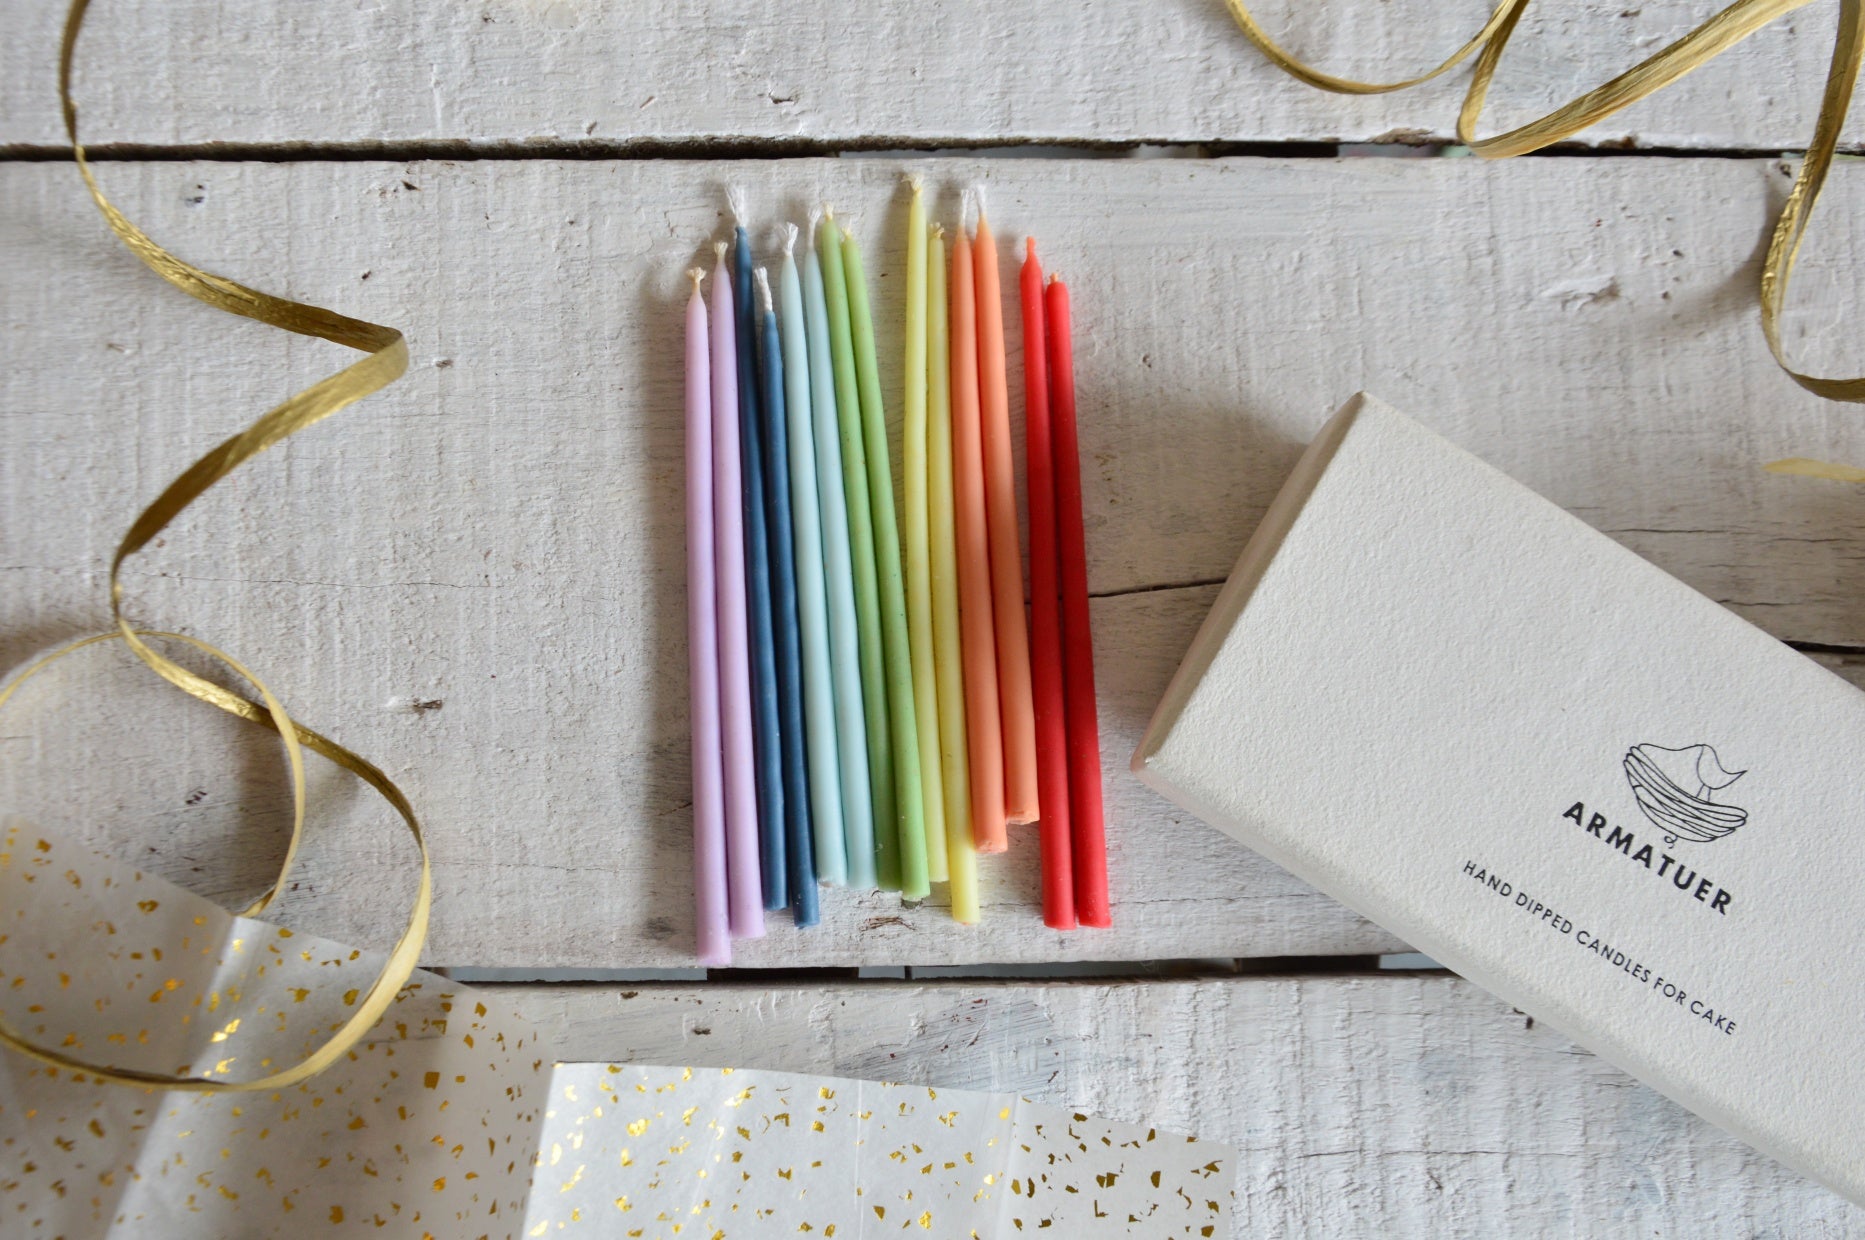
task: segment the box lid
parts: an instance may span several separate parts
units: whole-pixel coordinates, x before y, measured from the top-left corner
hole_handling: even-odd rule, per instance
[[[1356,396],[1322,430],[1244,552],[1134,755],[1142,781],[1502,997],[1709,1119],[1857,1201],[1865,1202],[1865,971],[1865,838],[1857,776],[1865,757],[1865,694],[1476,459],[1374,399]]]

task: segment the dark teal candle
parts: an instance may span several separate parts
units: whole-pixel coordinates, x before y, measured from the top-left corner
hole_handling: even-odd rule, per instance
[[[797,926],[811,926],[819,920],[817,881],[814,863],[806,757],[801,648],[790,495],[785,382],[779,327],[766,272],[761,269],[756,273],[762,313],[761,348],[761,427],[765,454],[768,545],[771,565],[773,629],[780,714],[780,730],[785,792],[785,829],[789,895]]]
[[[734,280],[739,402],[752,680],[755,770],[759,816],[759,836],[764,908],[775,911],[789,905],[784,815],[785,805],[771,591],[771,557],[768,542],[766,485],[769,473],[763,436],[757,363],[757,322],[751,250],[747,232],[741,225],[735,232]]]

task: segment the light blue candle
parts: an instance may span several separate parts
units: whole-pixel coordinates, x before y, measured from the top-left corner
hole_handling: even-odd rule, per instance
[[[798,613],[800,624],[806,741],[816,871],[819,879],[837,887],[848,883],[848,871],[842,809],[841,776],[835,722],[829,622],[807,338],[802,286],[794,256],[797,228],[786,226],[783,260],[779,272],[779,316],[785,386]]]
[[[803,257],[801,277],[813,430],[824,553],[824,577],[848,883],[857,888],[875,888],[878,882],[875,858],[874,816],[860,660],[860,642],[837,403],[824,277],[814,241],[817,229],[811,227],[811,245]]]

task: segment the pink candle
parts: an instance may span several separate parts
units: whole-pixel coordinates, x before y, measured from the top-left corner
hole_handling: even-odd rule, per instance
[[[731,272],[725,264],[726,244],[717,243],[711,319],[720,329],[711,336],[715,530],[722,729],[723,778],[730,931],[737,938],[757,938],[764,933],[753,744],[749,632],[738,400],[736,321]]]
[[[701,289],[703,270],[695,268],[688,272],[694,286],[686,310],[686,490],[689,668],[694,829],[694,869],[697,954],[702,965],[728,965],[731,956],[726,859],[716,591],[714,570],[713,469],[709,323]]]

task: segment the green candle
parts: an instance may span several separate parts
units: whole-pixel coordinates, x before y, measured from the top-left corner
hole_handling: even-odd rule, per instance
[[[901,889],[900,841],[897,820],[894,753],[890,737],[887,687],[868,466],[866,458],[848,288],[839,233],[832,216],[826,213],[820,225],[818,247],[828,312],[855,592],[861,688],[864,708],[872,802],[876,871],[881,888]],[[884,479],[890,471],[884,454],[881,471]]]
[[[937,883],[949,880],[940,751],[930,553],[928,450],[928,247],[922,185],[917,177],[913,179],[908,221],[904,363],[903,478],[907,616],[923,804],[923,822],[929,879]]]
[[[954,508],[947,275],[943,230],[934,227],[929,249],[927,315],[929,328],[928,498],[937,702],[952,917],[969,925],[979,919],[976,856],[971,835],[969,766]]]
[[[860,250],[850,233],[844,230],[841,243],[849,315],[852,327],[873,534],[875,572],[878,577],[889,730],[893,753],[900,890],[904,898],[918,899],[930,894],[924,808],[900,540],[893,495],[892,474],[871,312]]]

